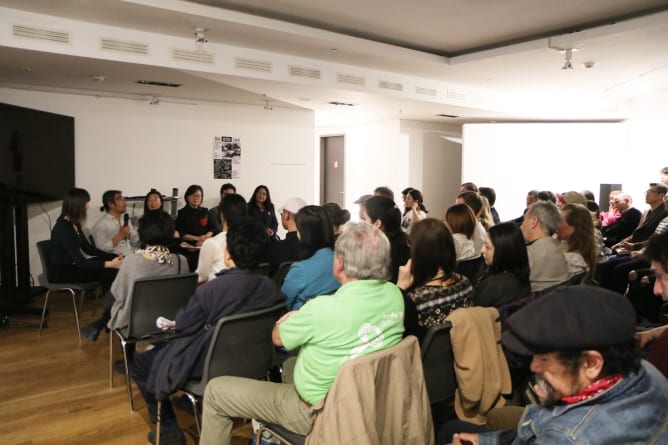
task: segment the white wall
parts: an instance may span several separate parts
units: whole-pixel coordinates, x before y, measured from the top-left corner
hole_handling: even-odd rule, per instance
[[[525,207],[525,197],[528,190],[533,189],[561,192],[588,189],[598,195],[600,183],[621,183],[626,190],[631,190],[632,178],[628,168],[639,163],[628,161],[628,125],[624,123],[533,123],[529,124],[464,124],[462,177],[479,185],[493,187],[497,193],[496,207],[502,220],[518,217]],[[635,193],[633,197],[638,207],[642,209],[643,195]]]
[[[461,140],[461,126],[422,122],[407,120],[401,120],[401,134],[409,138],[409,180],[399,191],[408,186],[416,188],[422,191],[427,209],[431,217],[442,219],[448,207],[453,204],[461,182],[461,173],[462,147],[460,143],[454,142],[450,139]]]
[[[404,187],[407,180],[406,165],[407,151],[405,141],[400,138],[399,129],[399,120],[392,119],[375,122],[345,126],[334,126],[318,127],[316,131],[317,137],[336,135],[343,135],[345,146],[345,206],[351,213],[353,220],[358,220],[359,206],[353,202],[363,194],[371,194],[377,186],[389,186],[397,195]]]
[[[100,217],[101,194],[108,188],[120,188],[126,196],[145,194],[152,187],[168,195],[175,186],[182,197],[187,186],[194,183],[204,187],[206,208],[217,204],[220,185],[228,180],[213,179],[213,136],[235,136],[241,138],[242,152],[241,178],[233,181],[242,195],[248,198],[257,184],[267,184],[277,209],[298,189],[305,199],[315,202],[314,175],[316,168],[313,146],[314,134],[314,114],[310,111],[276,109],[269,111],[257,106],[227,105],[181,105],[165,103],[150,107],[146,102],[4,89],[0,89],[0,101],[21,106],[74,116],[76,148],[75,153],[76,185],[87,189],[92,198],[88,221],[89,227]],[[60,202],[44,204],[48,217],[38,204],[29,208],[31,273],[36,280],[41,271],[34,242],[50,237],[49,216],[53,225],[60,211]]]
[[[660,178],[659,172],[661,168],[668,166],[668,88],[664,90],[646,95],[633,101],[631,110],[631,117],[629,123],[629,157],[625,164],[625,170],[628,174],[629,180],[629,189],[638,203],[643,203],[637,201],[648,187],[648,182],[658,182]]]

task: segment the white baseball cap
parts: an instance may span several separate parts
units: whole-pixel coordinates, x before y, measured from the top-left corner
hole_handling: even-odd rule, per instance
[[[299,212],[300,209],[308,205],[303,199],[297,197],[293,197],[288,199],[282,207],[281,210],[286,210],[291,213],[295,214]]]

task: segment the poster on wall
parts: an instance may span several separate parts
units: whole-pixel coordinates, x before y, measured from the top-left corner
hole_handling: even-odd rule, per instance
[[[241,147],[240,138],[221,136],[214,137],[213,158],[214,179],[235,179],[240,178],[241,154]]]

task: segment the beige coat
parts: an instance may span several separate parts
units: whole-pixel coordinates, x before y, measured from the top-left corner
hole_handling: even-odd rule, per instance
[[[501,327],[498,310],[494,308],[471,307],[454,310],[447,318],[453,325],[450,333],[455,365],[455,371],[458,387],[455,394],[455,410],[459,419],[477,424],[486,424],[486,414],[493,408],[505,406],[505,400],[502,394],[510,394],[512,390],[511,380],[508,366],[500,344]]]
[[[419,347],[415,337],[409,336],[393,347],[349,361],[341,367],[324,401],[324,408],[316,410],[316,417],[311,431],[307,437],[306,444],[319,445],[335,444],[384,445],[392,444],[411,445],[433,445],[435,441],[430,406],[425,384]]]

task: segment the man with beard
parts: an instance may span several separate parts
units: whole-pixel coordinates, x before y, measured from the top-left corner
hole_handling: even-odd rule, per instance
[[[625,444],[668,443],[668,381],[649,363],[639,358],[634,340],[635,328],[635,315],[631,304],[621,295],[600,288],[587,286],[567,286],[548,293],[511,316],[508,320],[508,330],[502,334],[502,342],[505,348],[515,353],[532,356],[531,369],[536,375],[534,389],[541,404],[526,406],[516,431],[491,431],[478,434],[460,433],[452,435],[453,445],[522,444]]]

